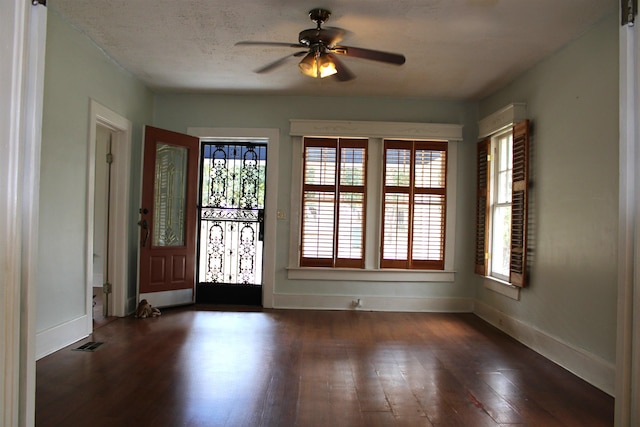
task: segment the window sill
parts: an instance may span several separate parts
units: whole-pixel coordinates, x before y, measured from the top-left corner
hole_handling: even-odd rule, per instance
[[[288,279],[297,280],[316,280],[339,281],[360,281],[383,282],[453,282],[455,279],[455,271],[410,270],[388,269],[357,269],[335,268],[291,267],[287,269],[288,275]]]
[[[520,288],[513,285],[505,281],[489,276],[485,276],[483,280],[483,286],[488,289],[512,299],[520,301]]]

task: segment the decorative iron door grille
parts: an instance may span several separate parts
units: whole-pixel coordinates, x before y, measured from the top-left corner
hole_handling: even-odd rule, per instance
[[[241,285],[261,286],[262,281],[263,226],[266,168],[266,157],[267,147],[265,143],[203,142],[201,160],[201,205],[199,209],[200,226],[199,261],[199,285],[212,284]]]

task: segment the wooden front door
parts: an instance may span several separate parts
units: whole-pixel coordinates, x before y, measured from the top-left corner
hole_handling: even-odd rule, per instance
[[[153,127],[145,126],[143,180],[140,215],[140,256],[139,299],[146,299],[154,306],[168,306],[194,302],[197,214],[199,139],[194,137]]]

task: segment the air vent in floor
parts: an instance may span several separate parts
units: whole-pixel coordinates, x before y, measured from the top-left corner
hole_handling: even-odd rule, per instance
[[[83,351],[92,352],[97,350],[104,342],[88,342],[84,344],[77,348],[73,349],[75,351]]]

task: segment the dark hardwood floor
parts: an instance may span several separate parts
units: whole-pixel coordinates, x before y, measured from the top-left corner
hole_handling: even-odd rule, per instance
[[[397,426],[613,426],[614,399],[593,387],[470,314],[400,313],[341,311],[259,310],[197,306],[163,311],[162,317],[150,319],[121,318],[97,329],[91,337],[37,361],[36,426],[226,426],[322,427]],[[86,341],[105,342],[96,352],[71,351]]]

